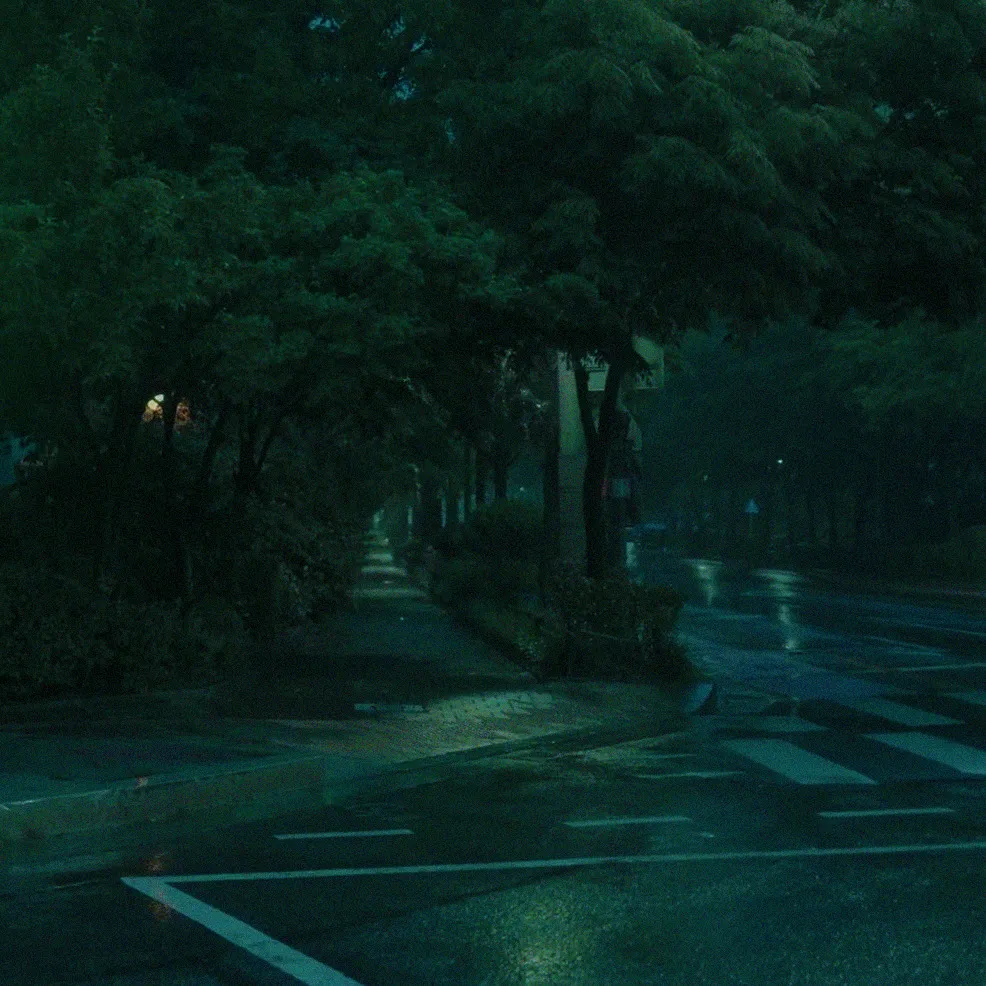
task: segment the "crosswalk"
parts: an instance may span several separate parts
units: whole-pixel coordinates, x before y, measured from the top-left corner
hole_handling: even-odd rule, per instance
[[[803,719],[790,719],[790,729],[780,729],[783,720],[764,722],[762,729],[754,722],[734,735],[721,737],[717,745],[739,765],[774,780],[808,786],[823,785],[848,785],[869,786],[900,781],[986,778],[986,695],[982,692],[955,692],[944,695],[945,708],[935,712],[921,706],[931,704],[926,695],[895,695],[894,700],[869,697],[838,702],[839,711],[833,711],[834,703],[822,703],[801,712]]]

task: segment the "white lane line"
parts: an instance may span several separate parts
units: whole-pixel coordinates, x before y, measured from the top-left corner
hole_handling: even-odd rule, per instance
[[[566,821],[563,824],[569,827],[576,828],[602,827],[647,824],[673,823],[690,822],[690,817],[673,815],[671,816],[627,817],[592,820]]]
[[[838,705],[860,711],[904,725],[916,727],[960,724],[961,721],[946,717],[880,698],[868,698],[866,699],[846,700],[838,701]]]
[[[943,664],[934,664],[919,666],[898,667],[893,670],[908,672],[915,671],[954,670],[961,670],[967,668],[986,667],[986,662],[961,662],[963,663]]]
[[[986,751],[936,736],[920,733],[877,733],[864,735],[869,738],[904,751],[952,768],[962,773],[986,777]]]
[[[662,774],[640,774],[634,775],[637,779],[654,780],[661,780],[685,778],[704,779],[712,779],[724,777],[741,775],[743,771],[696,771],[692,772],[678,772]]]
[[[642,754],[646,755],[648,759],[663,760],[693,758],[697,756],[697,754],[687,753],[678,753],[658,754],[643,750],[640,750]]]
[[[361,986],[356,981],[268,936],[249,925],[169,885],[169,881],[161,877],[121,878],[125,884],[188,918],[307,986]]]
[[[982,691],[967,691],[963,692],[945,693],[946,697],[969,704],[982,706],[986,706],[986,692]]]
[[[986,632],[968,630],[952,627],[943,627],[932,624],[923,624],[906,621],[905,625],[909,627],[929,629],[941,632],[943,630],[950,634],[959,634],[976,637],[986,637]]]
[[[937,815],[949,813],[953,813],[954,809],[939,807],[929,807],[927,808],[907,808],[885,809],[857,810],[833,811],[820,811],[816,813],[821,817],[834,818],[876,817],[893,816],[928,815]]]
[[[883,846],[810,848],[800,849],[739,851],[715,853],[684,853],[534,860],[360,868],[348,868],[250,873],[204,874],[141,879],[170,883],[196,883],[326,878],[358,876],[391,876],[472,872],[487,872],[544,869],[563,869],[612,864],[648,865],[681,862],[706,862],[796,858],[817,858],[865,855],[884,855],[986,850],[986,840],[938,844],[916,844]]]
[[[798,783],[808,785],[831,784],[877,784],[875,780],[863,774],[844,767],[825,758],[802,749],[787,741],[774,739],[723,740],[724,747]]]
[[[364,830],[328,832],[312,833],[282,834],[275,835],[274,839],[283,840],[327,839],[334,838],[353,838],[393,836],[414,834],[413,830],[406,829]]]

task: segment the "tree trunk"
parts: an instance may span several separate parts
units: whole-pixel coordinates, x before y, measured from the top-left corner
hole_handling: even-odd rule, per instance
[[[544,478],[542,482],[542,492],[544,503],[541,526],[542,544],[538,567],[538,586],[541,596],[541,605],[547,605],[547,591],[548,573],[552,565],[556,562],[561,551],[561,488],[558,473],[558,458],[561,453],[561,437],[559,429],[558,415],[556,411],[549,426],[544,445]],[[557,391],[558,375],[554,373],[555,387]],[[557,392],[555,397],[555,408],[558,404]]]
[[[493,465],[494,495],[496,501],[501,501],[507,499],[509,469],[509,461],[502,448],[497,448],[495,452]]]
[[[818,542],[817,531],[817,520],[813,491],[810,487],[805,489],[804,494],[804,500],[806,512],[807,530],[808,540],[812,547],[817,547]]]
[[[114,420],[111,435],[104,452],[104,465],[102,471],[106,478],[104,487],[92,569],[93,584],[98,587],[108,573],[111,558],[116,546],[116,523],[124,496],[127,475],[133,452],[133,439],[140,420],[140,411],[135,404],[133,411],[121,387],[117,394]]]
[[[192,566],[183,531],[187,508],[183,510],[178,500],[173,438],[179,400],[177,390],[173,390],[166,395],[163,411],[163,434],[160,466],[161,476],[162,510],[164,514],[165,535],[172,557],[172,587],[180,599],[183,612],[187,611],[193,599]]]
[[[583,484],[583,507],[586,529],[586,571],[590,579],[604,578],[608,571],[606,522],[603,501],[603,487],[609,455],[616,427],[617,399],[625,368],[622,362],[612,362],[607,372],[597,430],[593,420],[588,388],[588,374],[579,360],[573,360],[574,372],[580,417],[586,441],[587,458]]]
[[[839,546],[838,529],[838,520],[837,499],[835,493],[831,492],[826,495],[825,501],[827,509],[828,523],[829,529],[828,533],[829,547],[833,553],[837,551]]]
[[[477,448],[475,463],[475,500],[477,510],[486,504],[486,494],[488,467],[488,463]]]
[[[441,530],[441,509],[440,488],[438,482],[432,477],[426,474],[422,477],[421,496],[421,524],[420,537],[428,544],[433,543],[437,538]]]
[[[464,507],[464,517],[467,524],[470,520],[473,512],[472,507],[471,498],[474,486],[473,475],[473,450],[471,445],[467,441],[463,447],[463,468],[462,483]]]

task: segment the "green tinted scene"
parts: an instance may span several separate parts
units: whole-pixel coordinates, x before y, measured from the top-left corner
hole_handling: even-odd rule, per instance
[[[980,0],[521,0],[491,3],[262,0],[9,0],[0,21],[0,968],[5,986],[962,986],[986,983],[986,262],[986,5]]]

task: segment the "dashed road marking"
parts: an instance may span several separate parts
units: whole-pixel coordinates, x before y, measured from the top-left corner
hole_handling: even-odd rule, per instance
[[[731,771],[704,771],[680,772],[661,774],[640,774],[634,775],[637,779],[654,780],[663,780],[684,778],[705,779],[712,779],[724,777],[742,775],[742,771],[729,770]]]
[[[407,835],[414,835],[413,829],[402,829],[364,830],[311,833],[279,834],[274,836],[276,840],[285,840],[330,839],[335,838],[362,838]]]
[[[954,809],[941,807],[929,807],[925,808],[903,808],[835,811],[820,811],[816,813],[821,817],[838,819],[843,818],[899,816],[924,815],[937,815],[953,813]]]
[[[654,824],[691,822],[690,818],[686,816],[674,815],[670,816],[628,817],[591,820],[567,820],[563,824],[572,828],[583,828]]]

